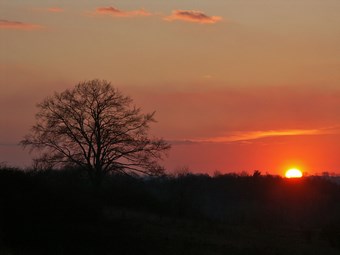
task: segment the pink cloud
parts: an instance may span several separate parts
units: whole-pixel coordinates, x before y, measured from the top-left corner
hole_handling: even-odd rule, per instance
[[[218,22],[222,20],[222,17],[218,16],[209,16],[204,13],[200,11],[192,10],[174,10],[170,16],[166,17],[165,16],[165,20],[170,21],[176,20],[180,20],[188,22],[192,22],[204,24],[213,24]]]
[[[64,12],[64,9],[59,7],[51,7],[47,9],[48,12],[52,12],[56,13],[60,12]]]
[[[0,20],[0,29],[4,29],[19,30],[34,30],[42,28],[42,26],[40,25],[35,24],[27,23],[16,21]]]
[[[318,135],[322,135],[335,134],[339,133],[339,128],[321,128],[319,129],[303,129],[281,130],[275,130],[253,131],[240,131],[232,132],[228,135],[225,136],[213,137],[201,139],[189,140],[192,142],[214,142],[218,143],[243,141],[247,141],[269,137],[290,136],[295,136]]]
[[[145,16],[149,16],[152,14],[143,9],[138,10],[126,11],[121,10],[114,7],[100,7],[96,9],[95,14],[104,15],[108,15],[116,17],[126,17]]]

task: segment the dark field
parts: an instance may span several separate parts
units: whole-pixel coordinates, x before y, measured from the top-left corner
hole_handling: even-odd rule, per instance
[[[162,177],[145,179],[122,176],[111,176],[106,178],[100,188],[95,188],[82,171],[75,169],[56,171],[22,171],[3,167],[0,171],[0,254],[165,254],[205,255],[230,254],[340,254],[340,186],[331,180],[320,177],[306,177],[301,179],[289,180],[272,176],[239,176],[231,174],[212,177],[201,175],[185,174],[175,177]]]

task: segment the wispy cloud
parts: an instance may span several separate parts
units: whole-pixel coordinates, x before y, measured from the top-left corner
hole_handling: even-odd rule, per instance
[[[315,135],[322,134],[322,131],[316,129],[312,129],[310,130],[278,130],[260,131],[238,132],[236,132],[226,136],[214,137],[200,140],[200,141],[213,142],[226,142],[243,141],[252,140],[269,137],[282,136],[286,136],[307,135]]]
[[[4,29],[19,30],[25,30],[29,31],[32,30],[36,30],[42,28],[43,26],[35,24],[21,22],[17,21],[1,20],[0,21],[0,29]]]
[[[144,16],[148,16],[152,15],[151,13],[143,9],[128,11],[124,11],[114,7],[100,7],[96,9],[95,14],[98,15],[107,15],[115,17],[129,17]]]
[[[171,15],[164,18],[165,20],[170,21],[179,20],[188,22],[192,22],[204,24],[213,24],[218,22],[222,20],[222,17],[218,16],[209,16],[204,13],[200,11],[192,10],[174,10]]]
[[[340,133],[339,127],[329,127],[331,128],[311,129],[301,129],[281,130],[277,130],[255,131],[241,131],[233,132],[225,136],[212,137],[208,138],[198,139],[193,139],[189,142],[207,142],[220,143],[229,142],[248,141],[253,140],[270,137],[291,136],[319,135],[334,134]]]

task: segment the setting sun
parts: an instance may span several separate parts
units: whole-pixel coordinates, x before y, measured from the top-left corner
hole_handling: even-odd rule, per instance
[[[299,169],[295,168],[290,168],[292,169],[287,170],[285,174],[285,177],[288,178],[301,178],[303,174],[302,173]]]

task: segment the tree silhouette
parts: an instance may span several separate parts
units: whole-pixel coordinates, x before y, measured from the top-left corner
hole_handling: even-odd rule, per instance
[[[157,162],[171,146],[162,139],[152,138],[148,135],[149,124],[154,121],[154,113],[143,114],[140,109],[132,105],[132,99],[124,95],[105,80],[92,80],[79,83],[72,89],[68,89],[61,93],[57,93],[38,104],[39,111],[36,115],[37,122],[32,128],[30,133],[20,142],[23,147],[29,146],[33,150],[41,152],[38,161],[54,166],[77,165],[87,170],[90,175],[96,182],[100,182],[102,176],[110,172],[148,174],[161,174],[164,170]]]

